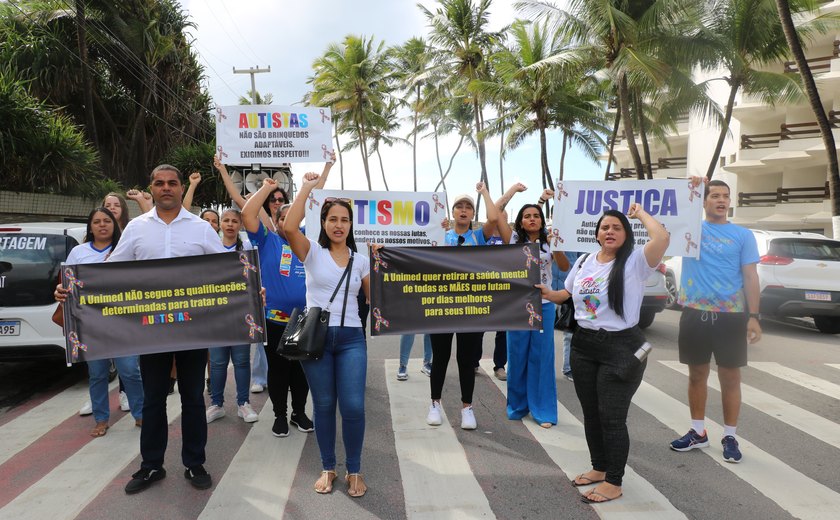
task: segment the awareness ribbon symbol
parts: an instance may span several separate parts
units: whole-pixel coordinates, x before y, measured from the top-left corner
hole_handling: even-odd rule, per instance
[[[67,267],[64,272],[65,277],[68,283],[66,288],[71,294],[76,286],[81,288],[84,287],[84,282],[76,278],[72,269]]]
[[[542,319],[541,315],[536,313],[533,305],[529,302],[525,307],[529,314],[529,318],[528,321],[530,326],[533,326],[535,319],[541,323]]]
[[[377,332],[379,332],[381,326],[388,327],[390,326],[389,320],[385,319],[381,316],[381,312],[379,308],[374,308],[372,313],[376,321],[374,327]]]
[[[529,247],[524,245],[523,250],[523,251],[526,257],[526,269],[529,268],[532,262],[537,265],[539,266],[539,260],[535,259]]]
[[[216,109],[217,115],[217,122],[221,122],[222,120],[227,119],[227,117],[223,112],[221,107],[217,107]]]
[[[435,192],[433,195],[432,193],[432,198],[435,204],[434,211],[435,212],[437,212],[438,208],[443,209],[445,209],[445,206],[439,201],[439,197]]]
[[[320,109],[319,111],[321,116],[321,122],[323,123],[326,121],[331,121],[331,117],[327,116],[324,109]]]
[[[431,246],[435,246],[435,248],[438,244],[437,241],[431,241]]]
[[[263,328],[256,323],[253,316],[250,314],[246,314],[245,319],[246,322],[249,327],[249,337],[253,339],[255,338],[255,332],[263,333]]]
[[[321,146],[323,159],[328,160],[330,159],[330,154],[328,150],[327,149],[326,145],[322,144]]]
[[[220,158],[224,158],[228,157],[228,154],[223,151],[223,147],[218,145],[217,150],[219,153]]]
[[[256,267],[250,263],[245,253],[239,253],[239,260],[243,265],[243,276],[247,279],[249,270],[256,272]]]
[[[551,230],[551,236],[553,241],[553,245],[557,247],[559,243],[564,243],[564,239],[560,236],[560,232],[559,229],[555,228]]]
[[[378,273],[381,265],[384,268],[389,268],[388,264],[382,259],[378,250],[372,253],[374,260],[374,271]]]
[[[695,196],[699,198],[701,197],[701,195],[692,182],[689,182],[688,185],[690,191],[689,198],[689,202],[692,202]]]
[[[568,193],[564,190],[564,186],[563,182],[558,182],[556,186],[557,188],[557,193],[558,203],[562,198],[563,196],[568,197]]]
[[[698,247],[696,243],[692,241],[692,237],[691,233],[686,233],[685,236],[686,242],[687,240],[686,247],[686,254],[688,254],[690,250],[691,247],[696,248]]]
[[[314,195],[311,191],[308,196],[309,204],[309,209],[312,209],[314,204],[315,205],[320,206],[320,202],[318,202],[314,197]]]
[[[68,334],[68,340],[71,344],[71,359],[74,361],[78,360],[80,350],[86,352],[88,349],[87,345],[84,344],[79,341],[77,333],[74,331]]]

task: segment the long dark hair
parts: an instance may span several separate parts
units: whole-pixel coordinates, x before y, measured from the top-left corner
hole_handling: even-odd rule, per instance
[[[525,204],[519,211],[514,222],[514,230],[517,234],[517,243],[524,243],[529,240],[528,233],[522,228],[522,221],[525,209],[534,208],[538,210],[539,215],[541,222],[541,227],[539,231],[539,240],[541,252],[548,242],[545,216],[540,206],[535,204]]]
[[[240,231],[241,229],[241,225],[242,219],[240,211],[234,208],[228,208],[222,212],[222,217],[228,213],[234,213],[240,221]],[[242,251],[244,247],[241,237],[238,232],[236,236],[235,251]],[[221,231],[221,218],[219,222],[220,226]]]
[[[128,223],[129,219],[129,212],[127,202],[123,196],[115,192],[110,192],[103,198],[102,205],[103,207],[106,202],[108,197],[115,197],[118,201],[121,208],[121,217],[114,222],[123,230]]]
[[[110,250],[113,250],[116,246],[121,236],[121,230],[118,222],[111,211],[104,207],[99,207],[92,210],[88,216],[86,232],[83,242],[93,242],[94,239],[92,229],[92,221],[97,211],[102,213],[112,220],[114,227],[110,246]]]
[[[263,208],[268,216],[273,219],[274,215],[272,215],[270,208],[270,199],[275,196],[273,191],[263,202]],[[278,192],[282,194],[285,200],[281,207],[286,204],[290,204],[291,202],[287,193],[283,188],[277,188],[276,192]]]
[[[613,310],[620,318],[624,319],[624,271],[627,260],[634,250],[635,240],[632,228],[627,218],[622,212],[610,209],[605,211],[596,224],[596,237],[604,218],[608,216],[617,218],[621,222],[626,234],[626,239],[616,253],[616,257],[610,272],[608,283],[608,303]]]
[[[318,244],[325,248],[329,248],[330,244],[330,240],[325,231],[324,226],[329,210],[336,205],[341,206],[347,209],[349,213],[350,223],[349,231],[346,237],[346,244],[353,252],[357,252],[357,248],[354,237],[353,224],[353,211],[351,205],[346,201],[341,199],[329,200],[323,203],[320,215],[321,228],[318,239]]]

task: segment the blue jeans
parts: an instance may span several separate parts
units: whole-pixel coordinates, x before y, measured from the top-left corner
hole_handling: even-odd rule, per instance
[[[251,378],[252,384],[259,384],[266,387],[267,381],[267,377],[268,365],[263,344],[256,344],[251,371]]]
[[[88,361],[89,383],[89,390],[94,418],[96,422],[108,422],[110,415],[110,407],[108,393],[108,376],[110,365],[110,359]],[[144,400],[144,395],[138,360],[138,356],[128,356],[113,359],[120,377],[123,382],[131,410],[132,416],[136,419],[141,419]]]
[[[573,335],[573,333],[569,331],[562,331],[563,335],[563,353],[564,357],[563,364],[563,373],[566,377],[571,375],[570,357],[571,347],[571,342]]]
[[[329,326],[324,354],[320,360],[301,361],[311,391],[314,413],[315,431],[324,470],[334,470],[336,466],[335,444],[336,436],[336,409],[337,405],[342,417],[342,431],[346,454],[346,465],[348,473],[359,473],[361,466],[361,456],[365,427],[365,396],[367,357],[365,338],[361,327],[339,327]]]
[[[233,362],[236,387],[237,406],[240,406],[249,402],[250,370],[250,344],[225,347],[209,348],[210,361],[211,399],[213,405],[222,406],[224,401],[224,390],[227,377],[227,369],[229,361]]]
[[[415,335],[402,335],[400,342],[400,366],[407,366],[411,350],[413,346]],[[425,365],[431,363],[432,357],[432,353],[431,340],[429,334],[423,335],[424,349],[423,364]]]
[[[542,303],[543,329],[536,331],[509,331],[507,335],[508,357],[507,382],[508,393],[507,400],[507,414],[509,419],[516,420],[520,419],[530,412],[536,422],[557,424],[557,401],[555,367],[553,315],[555,315],[555,305],[551,303]]]

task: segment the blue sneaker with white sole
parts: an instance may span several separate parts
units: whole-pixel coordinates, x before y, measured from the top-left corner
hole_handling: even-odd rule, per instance
[[[723,457],[726,462],[735,463],[739,463],[742,458],[738,443],[734,436],[724,436],[721,440],[723,447]]]
[[[690,429],[687,434],[678,439],[671,442],[670,447],[672,450],[682,452],[689,451],[696,448],[704,448],[709,446],[709,441],[705,430],[702,435],[698,434],[694,429]]]

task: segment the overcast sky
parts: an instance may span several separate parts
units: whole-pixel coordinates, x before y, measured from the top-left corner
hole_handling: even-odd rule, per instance
[[[232,105],[250,90],[250,75],[234,74],[232,68],[271,67],[271,73],[256,74],[256,86],[259,93],[273,93],[275,105],[289,105],[300,101],[308,89],[307,79],[313,74],[311,64],[331,42],[339,42],[348,34],[373,36],[387,46],[401,44],[413,36],[427,37],[426,19],[413,0],[296,0],[180,0],[196,28],[192,30],[194,45],[206,70],[207,83],[214,102],[220,105]],[[535,200],[541,193],[538,138],[534,135],[515,150],[508,152],[504,163],[505,188],[517,181],[524,182],[530,189],[514,199],[510,209],[516,210],[521,204]],[[388,148],[383,145],[382,152],[386,178],[392,191],[413,189],[411,148],[403,144]],[[446,180],[449,199],[464,191],[474,193],[474,186],[480,175],[480,166],[475,151],[463,145]],[[440,178],[432,139],[418,140],[418,191],[432,191]],[[603,177],[603,168],[572,150],[567,156],[566,179],[597,179]],[[366,183],[359,149],[343,153],[345,188],[366,189]],[[487,140],[487,164],[491,195],[495,199],[500,195],[499,166],[499,138]],[[497,30],[517,18],[512,0],[494,0],[491,7],[490,30]],[[560,157],[561,135],[552,131],[548,138],[548,153],[552,177],[557,177]],[[448,136],[440,140],[441,160],[445,169],[458,141],[458,137]],[[306,171],[320,171],[323,164],[295,163],[292,167],[296,185]],[[374,190],[385,189],[375,155],[370,162]],[[339,188],[339,168],[335,165],[326,188]],[[438,3],[426,0],[422,4],[434,12]],[[407,123],[402,136],[411,130]]]

